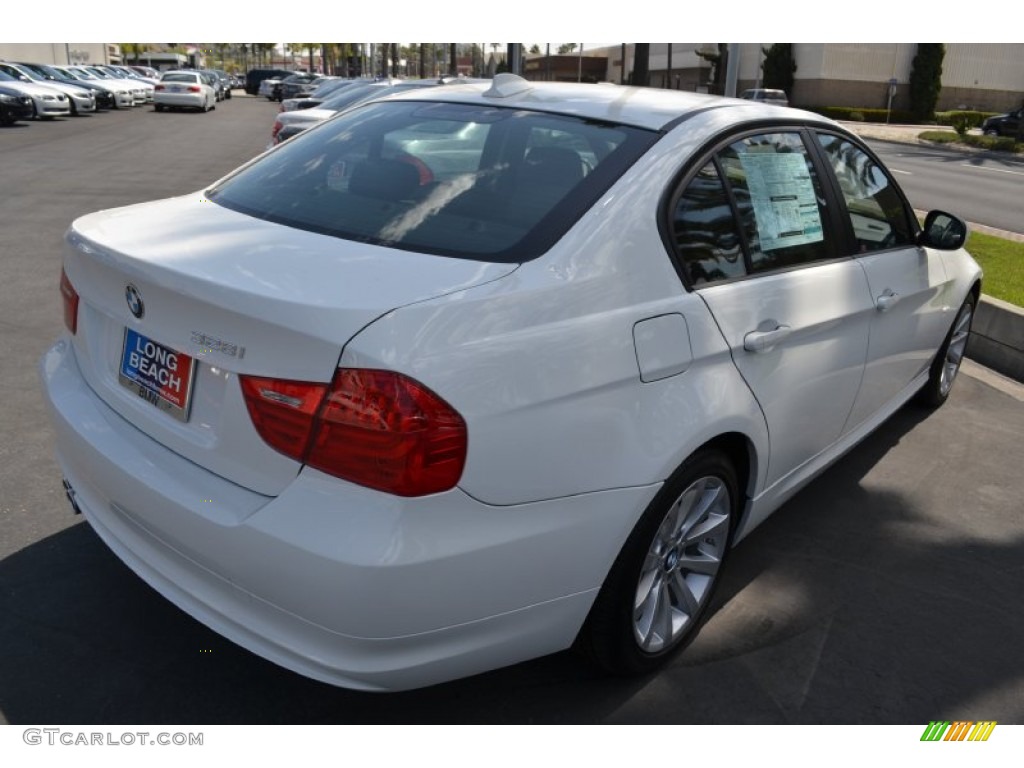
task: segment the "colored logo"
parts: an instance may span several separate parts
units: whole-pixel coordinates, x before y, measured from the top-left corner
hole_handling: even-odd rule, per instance
[[[996,721],[931,721],[926,728],[920,740],[925,741],[987,741],[992,732],[997,724]]]

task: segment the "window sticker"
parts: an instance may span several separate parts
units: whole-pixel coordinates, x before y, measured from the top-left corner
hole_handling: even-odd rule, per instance
[[[738,155],[746,175],[760,241],[760,248],[764,252],[781,248],[823,241],[823,230],[813,182],[809,174],[805,158],[801,154],[745,153]]]

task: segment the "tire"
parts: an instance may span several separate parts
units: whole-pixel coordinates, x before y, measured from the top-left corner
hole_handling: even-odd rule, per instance
[[[734,467],[723,452],[708,449],[692,455],[669,479],[637,523],[615,561],[574,646],[603,668],[616,675],[641,674],[658,668],[695,637],[711,601],[731,539],[739,509],[739,484]]]
[[[918,402],[925,407],[936,408],[945,403],[949,396],[956,378],[969,341],[970,331],[976,306],[976,297],[970,293],[959,310],[953,323],[931,365],[928,381],[918,394]]]
[[[156,104],[155,103],[154,108],[156,112],[160,112],[164,111],[164,105],[162,104]]]

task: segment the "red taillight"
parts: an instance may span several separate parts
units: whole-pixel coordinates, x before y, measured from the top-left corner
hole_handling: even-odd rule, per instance
[[[165,86],[161,84],[159,84],[155,85],[155,91],[160,91],[165,90]]]
[[[188,91],[194,93],[200,93],[201,91],[201,87],[197,85],[191,85],[188,87]]]
[[[277,136],[283,127],[283,125],[278,118],[274,123],[272,129],[272,139],[276,144],[277,140]]]
[[[445,491],[456,485],[464,467],[468,442],[465,421],[451,406],[421,384],[401,374],[388,371],[339,368],[329,388],[322,385],[241,376],[243,392],[256,429],[272,447],[319,470],[362,485],[403,496],[416,496]]]
[[[261,436],[271,447],[296,460],[303,461],[316,414],[326,390],[327,385],[245,376],[241,376],[240,381],[247,406],[254,425]]]
[[[60,291],[63,302],[64,323],[73,336],[77,331],[77,319],[79,300],[79,296],[62,268],[60,283]]]

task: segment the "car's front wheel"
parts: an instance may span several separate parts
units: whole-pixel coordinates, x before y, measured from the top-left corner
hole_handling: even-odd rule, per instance
[[[613,674],[632,674],[652,671],[693,638],[708,608],[728,548],[739,505],[739,485],[735,470],[725,453],[707,449],[690,457],[670,478],[646,510],[620,552],[594,604],[578,640],[576,647]]]
[[[976,297],[970,293],[959,310],[951,328],[931,365],[928,381],[919,393],[919,400],[923,405],[934,408],[942,405],[948,398],[964,357],[968,343],[976,305]]]

